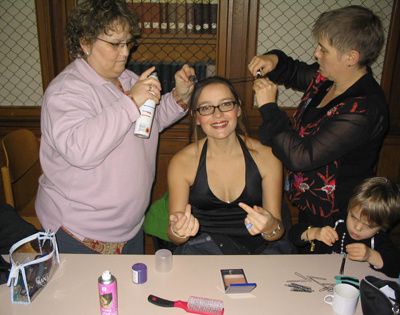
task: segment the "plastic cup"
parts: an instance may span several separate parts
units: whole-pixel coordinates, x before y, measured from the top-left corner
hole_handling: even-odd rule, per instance
[[[155,254],[155,267],[156,271],[161,272],[168,272],[172,269],[173,263],[173,256],[170,250],[164,249],[159,249]]]

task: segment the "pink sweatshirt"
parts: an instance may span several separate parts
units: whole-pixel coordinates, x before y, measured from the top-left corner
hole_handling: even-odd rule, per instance
[[[39,188],[36,201],[36,212],[43,227],[56,232],[61,225],[65,227],[80,239],[86,237],[100,241],[117,242],[129,240],[137,234],[143,222],[145,211],[149,204],[151,190],[155,174],[155,166],[159,132],[184,116],[185,112],[175,101],[170,93],[163,96],[157,108],[150,138],[142,139],[135,136],[133,132],[139,112],[132,100],[121,92],[116,86],[100,77],[83,59],[76,59],[51,82],[44,95],[41,116],[41,138],[40,157],[43,173],[39,180]],[[126,69],[119,78],[124,90],[129,90],[139,76]]]

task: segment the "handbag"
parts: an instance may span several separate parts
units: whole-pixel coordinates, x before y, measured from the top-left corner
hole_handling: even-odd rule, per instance
[[[58,266],[60,261],[55,235],[53,232],[38,232],[14,244],[10,249],[10,258],[11,268],[7,284],[11,289],[11,302],[21,304],[29,304],[46,285],[51,278]],[[26,252],[23,249],[29,244],[33,250]]]
[[[6,283],[9,276],[10,268],[11,270],[11,266],[0,254],[0,285]]]
[[[0,254],[8,254],[10,249],[12,245],[18,241],[35,233],[39,231],[35,227],[26,221],[18,214],[14,208],[7,204],[0,204]]]
[[[367,276],[361,280],[360,287],[360,295],[362,310],[364,315],[393,315],[400,314],[400,286],[396,282],[388,280],[383,280],[373,276]],[[393,290],[393,296],[391,297],[387,296],[381,289],[386,286],[388,286],[388,288]]]

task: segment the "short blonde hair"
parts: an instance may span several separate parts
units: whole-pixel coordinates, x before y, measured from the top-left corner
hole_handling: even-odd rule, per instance
[[[355,190],[355,192],[349,202],[348,209],[350,210],[358,206],[361,210],[360,216],[367,218],[368,222],[378,226],[384,230],[386,230],[392,226],[400,218],[400,193],[399,186],[384,177],[375,177],[364,180]]]

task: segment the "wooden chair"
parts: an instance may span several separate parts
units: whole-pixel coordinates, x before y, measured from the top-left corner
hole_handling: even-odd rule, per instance
[[[5,199],[6,203],[14,207],[21,217],[27,221],[33,224],[36,228],[40,229],[40,224],[37,218],[35,208],[35,200],[38,187],[38,179],[42,172],[39,161],[39,143],[37,138],[30,130],[24,129],[19,129],[9,133],[3,137],[1,142],[4,158],[4,164],[1,169]]]

